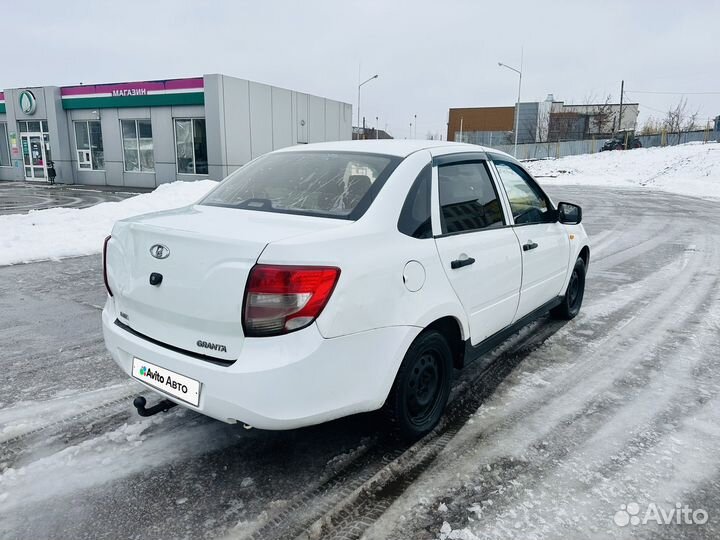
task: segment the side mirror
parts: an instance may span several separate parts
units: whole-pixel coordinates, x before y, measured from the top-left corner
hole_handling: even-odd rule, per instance
[[[558,220],[560,223],[572,225],[579,224],[582,220],[582,210],[580,206],[571,203],[563,202],[558,203]]]

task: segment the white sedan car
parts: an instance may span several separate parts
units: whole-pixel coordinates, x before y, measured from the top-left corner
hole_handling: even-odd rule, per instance
[[[581,308],[590,249],[578,206],[567,203],[554,204],[522,166],[507,154],[480,146],[432,141],[356,141],[297,146],[269,153],[238,169],[195,205],[118,221],[104,245],[104,271],[108,297],[102,314],[105,342],[114,360],[128,374],[178,404],[225,422],[241,422],[264,429],[289,429],[382,408],[391,424],[406,437],[421,437],[438,423],[448,400],[453,372],[493,347],[529,321],[550,311],[554,316],[571,320]]]

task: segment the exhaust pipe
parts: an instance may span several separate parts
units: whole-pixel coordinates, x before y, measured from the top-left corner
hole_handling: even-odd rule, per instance
[[[147,401],[143,396],[139,396],[134,399],[133,404],[140,416],[145,417],[152,416],[161,412],[166,412],[178,404],[166,398],[150,408],[145,408]]]

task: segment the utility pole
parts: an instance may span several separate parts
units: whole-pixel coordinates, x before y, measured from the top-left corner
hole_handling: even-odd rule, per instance
[[[498,66],[507,68],[515,72],[519,75],[518,91],[517,104],[516,103],[515,118],[514,157],[517,157],[517,150],[518,138],[519,124],[520,106],[521,94],[522,80],[523,58],[524,49],[521,47],[520,69],[516,69],[501,62],[498,62]]]
[[[622,80],[621,83],[620,104],[619,103],[618,125],[618,130],[619,132],[622,128],[621,126],[622,116],[623,99],[624,93],[624,80]]]
[[[358,85],[358,100],[357,117],[358,129],[360,129],[360,105],[361,91],[361,87],[371,81],[378,78],[378,73]],[[363,139],[366,137],[363,130]]]

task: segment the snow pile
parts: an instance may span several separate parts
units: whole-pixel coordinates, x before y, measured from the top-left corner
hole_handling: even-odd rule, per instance
[[[645,188],[704,198],[720,198],[720,143],[689,143],[678,146],[636,149],[629,151],[610,151],[593,154],[570,156],[558,159],[535,161],[526,163],[527,168],[543,184],[566,184]]]
[[[32,211],[26,214],[0,216],[0,265],[93,254],[101,252],[103,240],[110,232],[115,221],[145,213],[181,207],[196,202],[218,183],[210,179],[194,182],[184,182],[180,181],[162,185],[150,193],[135,196],[119,202],[106,202],[85,209],[61,208]]]

